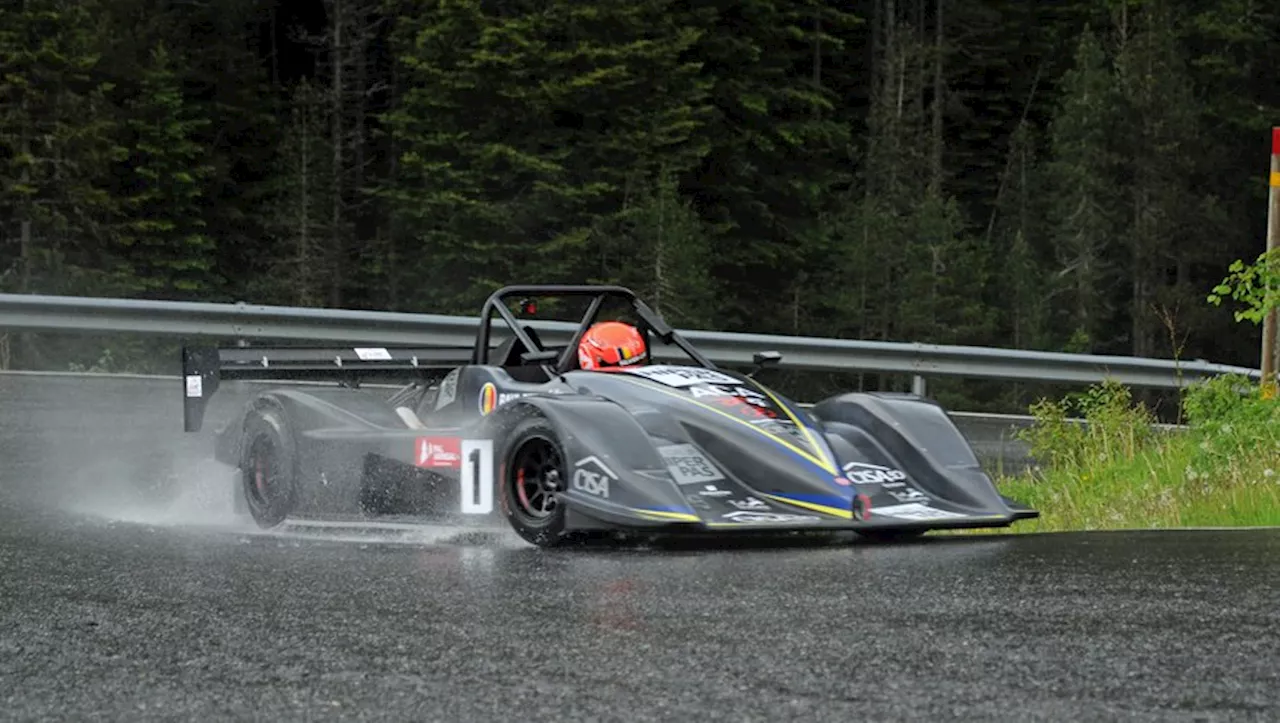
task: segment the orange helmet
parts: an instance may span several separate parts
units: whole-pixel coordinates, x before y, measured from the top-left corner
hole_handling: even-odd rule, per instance
[[[643,364],[648,359],[644,337],[636,328],[626,323],[611,321],[596,323],[586,331],[578,346],[579,368],[586,370],[611,371],[623,367]]]

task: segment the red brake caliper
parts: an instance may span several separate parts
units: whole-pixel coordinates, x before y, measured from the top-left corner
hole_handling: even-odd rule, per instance
[[[255,485],[260,494],[265,500],[266,494],[266,489],[264,465],[261,456],[255,456]]]
[[[517,470],[517,494],[520,502],[523,508],[526,512],[532,512],[530,500],[525,489],[524,478],[524,468],[522,467]]]

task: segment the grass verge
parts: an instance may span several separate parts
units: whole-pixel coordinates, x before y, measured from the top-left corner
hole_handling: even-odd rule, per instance
[[[1022,434],[1042,467],[1028,476],[996,480],[1001,493],[1041,510],[1041,519],[1016,523],[1009,532],[1212,526],[1230,527],[1280,525],[1280,401],[1264,398],[1254,385],[1239,377],[1220,377],[1187,389],[1183,406],[1189,428],[1165,432],[1152,427],[1153,420],[1142,406],[1134,404],[1126,387],[1110,382],[1063,401],[1041,401],[1031,408],[1037,422]],[[1068,420],[1073,412],[1087,421],[1086,426]]]

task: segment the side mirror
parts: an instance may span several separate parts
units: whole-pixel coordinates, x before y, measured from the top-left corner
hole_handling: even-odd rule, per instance
[[[776,364],[780,362],[782,358],[782,354],[777,351],[760,351],[753,354],[753,362],[757,367],[748,374],[748,377],[754,378],[756,374],[768,366]]]

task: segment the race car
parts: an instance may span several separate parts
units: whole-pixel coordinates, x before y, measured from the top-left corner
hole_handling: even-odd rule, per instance
[[[717,367],[630,290],[619,286],[505,286],[485,300],[472,347],[183,347],[185,430],[199,432],[209,399],[225,379],[284,379],[292,382],[258,391],[215,436],[214,457],[236,468],[244,504],[258,525],[268,528],[298,516],[407,514],[454,522],[507,523],[527,542],[547,548],[604,532],[630,536],[848,530],[873,538],[906,538],[932,529],[1002,527],[1039,512],[1001,496],[969,445],[938,403],[907,394],[846,393],[804,408],[754,378],[781,355],[758,351],[750,374]],[[544,301],[581,304],[587,308],[564,345],[542,345],[534,309]],[[600,318],[605,308],[618,309],[611,320]]]

